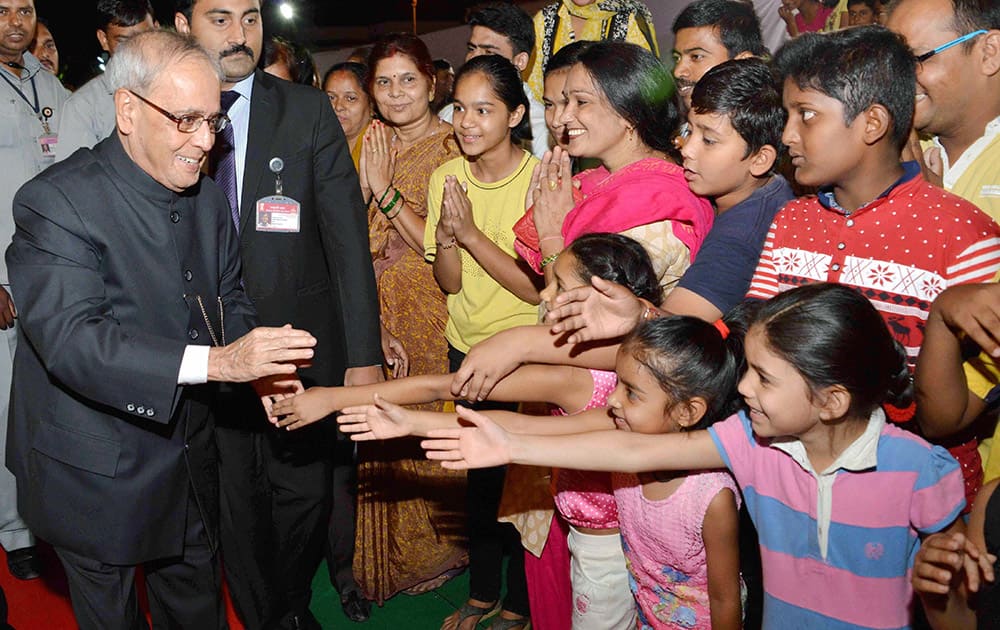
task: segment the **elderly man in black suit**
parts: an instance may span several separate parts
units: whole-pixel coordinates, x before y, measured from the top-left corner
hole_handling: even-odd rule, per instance
[[[154,624],[166,627],[217,629],[225,624],[217,562],[218,481],[215,442],[208,410],[216,391],[209,381],[260,381],[265,396],[279,379],[294,379],[295,362],[310,360],[315,339],[304,330],[255,328],[256,314],[241,285],[237,238],[223,193],[200,173],[215,136],[228,121],[218,108],[220,76],[216,61],[189,39],[163,30],[141,35],[121,47],[107,70],[115,92],[117,131],[92,150],[82,150],[28,182],[14,198],[15,234],[6,258],[18,304],[21,339],[15,358],[12,411],[7,460],[17,479],[21,512],[33,530],[53,545],[66,570],[75,614],[82,629],[146,628],[138,608],[133,579],[136,565],[144,566]]]
[[[255,69],[261,52],[263,33],[260,0],[182,0],[176,3],[175,26],[217,56],[224,70],[222,102],[233,122],[232,133],[222,133],[213,176],[228,194],[239,236],[246,289],[266,326],[288,322],[312,332],[317,339],[317,360],[301,373],[304,385],[366,384],[381,378],[381,348],[377,298],[367,236],[367,217],[347,143],[325,94],[312,88],[283,81]],[[312,578],[318,565],[329,517],[334,426],[315,425],[306,431],[282,432],[270,425],[246,388],[234,388],[217,406],[222,482],[222,538],[226,576],[238,611],[247,627],[319,628],[308,609]],[[337,584],[347,614],[357,621],[367,617],[367,603],[360,596],[350,571],[351,547],[336,555],[346,565]],[[349,532],[339,538],[349,545],[353,540],[353,504],[350,498],[333,505],[334,528]]]

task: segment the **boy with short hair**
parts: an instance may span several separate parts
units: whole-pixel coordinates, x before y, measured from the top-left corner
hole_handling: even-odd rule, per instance
[[[692,90],[697,82],[708,70],[727,60],[751,57],[765,57],[768,53],[762,39],[760,23],[753,9],[749,4],[735,0],[696,0],[683,9],[674,22],[672,28],[675,38],[673,53],[674,65],[673,73],[678,91],[682,97],[686,108],[690,107]]]
[[[910,130],[915,90],[915,61],[900,37],[879,27],[861,27],[820,35],[805,34],[781,48],[774,63],[784,81],[783,98],[789,118],[782,137],[789,150],[798,184],[820,187],[818,194],[793,201],[777,215],[747,296],[766,300],[781,291],[809,282],[826,281],[857,286],[883,314],[891,330],[915,362],[931,301],[942,291],[953,284],[989,281],[1000,267],[1000,227],[972,204],[922,180],[917,163],[900,163],[899,156]]]
[[[713,200],[718,215],[701,249],[705,254],[699,256],[664,302],[664,310],[716,319],[742,300],[748,287],[769,227],[776,213],[794,196],[788,182],[773,170],[782,151],[781,132],[786,120],[780,94],[767,64],[760,59],[750,58],[727,61],[709,70],[696,85],[692,95],[692,105],[687,117],[689,132],[681,151],[685,176],[693,193]]]
[[[881,312],[892,334],[907,351],[911,369],[916,361],[933,299],[951,285],[989,281],[1000,268],[1000,227],[971,203],[924,181],[917,162],[900,163],[899,156],[911,128],[915,87],[915,63],[913,55],[899,36],[877,26],[864,26],[822,35],[805,34],[783,47],[774,63],[784,82],[783,98],[789,118],[783,134],[799,184],[819,187],[818,194],[791,201],[775,218],[747,297],[767,299],[786,289],[812,282],[836,282],[857,288]],[[978,486],[980,465],[973,445],[952,448],[966,475],[966,492],[970,501]]]

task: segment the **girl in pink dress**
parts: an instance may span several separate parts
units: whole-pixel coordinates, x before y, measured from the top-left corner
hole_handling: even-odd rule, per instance
[[[679,471],[611,475],[624,550],[637,612],[636,629],[741,628],[743,615],[738,536],[740,496],[733,479],[725,471]],[[695,432],[729,416],[740,406],[736,386],[743,369],[742,342],[749,306],[736,308],[726,319],[711,324],[697,318],[680,316],[646,320],[622,342],[616,360],[617,387],[608,399],[608,409],[582,413],[573,417],[586,435],[599,435],[588,428],[594,417],[611,415],[617,431],[600,433],[638,433],[645,441],[676,433]],[[580,435],[546,439],[545,446],[529,453],[508,453],[497,447],[505,439],[531,444],[543,438],[523,434],[506,436],[490,427],[492,414],[463,414],[463,418],[483,429],[437,430],[430,436],[443,439],[424,441],[425,448],[442,450],[428,454],[451,468],[483,465],[480,459],[493,457],[528,458],[557,457],[556,450],[570,459],[579,459],[559,446],[564,438],[569,445]],[[598,447],[591,455],[595,468],[609,470]],[[628,452],[614,451],[605,455],[627,461]]]

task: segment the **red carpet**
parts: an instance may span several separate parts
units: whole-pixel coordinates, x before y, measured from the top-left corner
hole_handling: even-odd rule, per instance
[[[0,584],[5,592],[9,607],[9,623],[16,630],[34,630],[42,628],[46,630],[76,630],[77,626],[73,616],[65,576],[57,557],[47,545],[39,544],[44,569],[42,578],[28,581],[21,581],[14,578],[9,574],[4,561],[0,566]],[[227,596],[226,595],[227,611],[231,630],[242,630],[243,626],[237,619]],[[141,605],[145,608],[145,590],[140,586],[138,590]]]

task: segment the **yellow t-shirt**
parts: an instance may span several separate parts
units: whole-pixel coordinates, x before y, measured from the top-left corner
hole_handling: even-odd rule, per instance
[[[513,225],[524,215],[524,202],[534,166],[540,161],[525,151],[523,158],[512,174],[500,181],[489,183],[480,182],[470,173],[465,157],[455,158],[438,167],[430,177],[428,196],[428,213],[424,238],[425,259],[432,263],[436,256],[436,228],[440,216],[445,176],[452,175],[466,185],[466,191],[471,203],[474,223],[486,236],[505,252],[515,258]],[[447,304],[449,316],[445,330],[446,339],[454,347],[464,353],[477,343],[503,330],[517,326],[537,323],[538,307],[523,301],[503,287],[486,272],[468,252],[460,249],[462,269],[462,286],[460,292],[448,296]]]
[[[939,148],[944,168],[942,183],[943,188],[971,202],[996,221],[1000,223],[1000,162],[1000,116],[987,124],[984,134],[965,150],[957,160],[947,154],[937,137],[921,140],[921,147],[925,152],[932,148]]]

